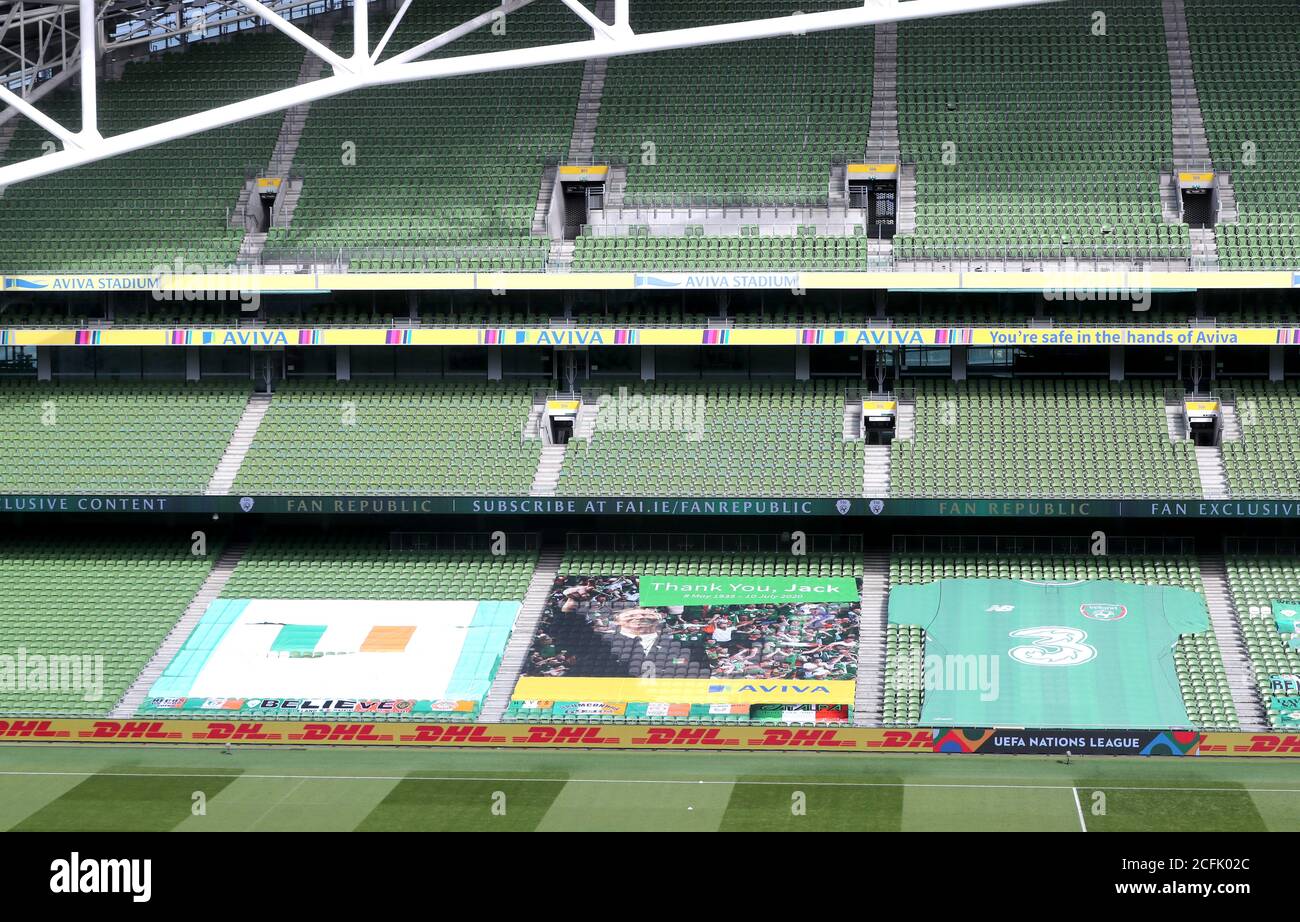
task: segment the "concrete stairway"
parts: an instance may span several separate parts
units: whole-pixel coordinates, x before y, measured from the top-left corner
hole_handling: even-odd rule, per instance
[[[549,166],[544,168],[531,228],[531,235],[539,237],[545,237],[550,235],[549,217],[555,190],[556,179],[558,172],[558,166]]]
[[[227,545],[198,592],[189,604],[180,619],[168,634],[150,660],[109,715],[115,718],[130,718],[145,700],[152,685],[161,675],[170,661],[182,647],[212,602],[218,598],[251,544],[249,540],[236,540]]]
[[[289,178],[311,107],[310,102],[285,110],[277,139],[264,175],[284,180],[272,210],[272,226],[281,228],[289,226],[301,195],[302,183]],[[252,265],[259,262],[265,247],[267,235],[248,227],[237,261],[241,265]],[[297,85],[311,83],[325,76],[326,62],[307,50],[297,78]],[[309,32],[327,48],[331,45],[335,28],[335,17],[316,17]],[[255,193],[250,183],[246,185],[237,209],[241,222],[246,204]]]
[[[1235,605],[1227,578],[1225,563],[1221,555],[1200,555],[1198,563],[1202,578],[1213,631],[1222,656],[1238,720],[1242,731],[1264,730],[1268,728],[1267,714],[1259,695],[1256,675],[1244,639]]]
[[[1173,150],[1175,167],[1179,169],[1198,165],[1204,166],[1212,162],[1196,85],[1183,0],[1162,0],[1166,44],[1170,71],[1173,126]]]
[[[1170,405],[1166,404],[1164,412],[1166,417],[1167,432],[1170,442],[1179,442],[1187,440],[1188,436],[1186,419],[1183,405]]]
[[[534,479],[530,489],[530,496],[554,496],[563,465],[567,449],[567,445],[543,445]]]
[[[914,440],[916,431],[915,408],[913,403],[900,400],[897,404],[895,426],[895,440]]]
[[[205,495],[216,496],[229,495],[239,471],[272,401],[272,394],[255,393],[250,396],[240,420],[205,491]]]
[[[889,495],[891,476],[891,453],[889,445],[865,445],[863,481],[863,496],[874,498],[883,498]]]
[[[1197,270],[1212,271],[1218,267],[1217,240],[1214,228],[1191,228],[1189,232],[1192,258],[1192,269]]]
[[[512,692],[526,660],[539,621],[553,586],[562,557],[561,552],[544,550],[541,554],[493,683],[485,699],[480,714],[480,721],[489,723],[501,721],[511,699]]]
[[[597,126],[607,73],[607,58],[588,59],[585,66],[582,88],[580,94],[569,149],[570,160],[577,163],[589,162],[593,155]]]
[[[599,405],[595,403],[585,402],[580,406],[575,422],[573,438],[590,442],[594,437],[599,409]]]
[[[888,613],[889,555],[882,551],[869,551],[864,556],[857,682],[855,700],[854,724],[858,726],[879,726],[882,722]]]
[[[916,232],[916,202],[917,188],[915,164],[900,164],[897,201],[896,234],[910,234]]]
[[[858,441],[862,439],[862,409],[861,404],[856,402],[846,403],[843,416],[842,435],[844,441]]]
[[[0,127],[0,156],[3,156],[7,151],[11,143],[19,123],[19,119],[13,119]]]
[[[557,271],[569,271],[572,267],[576,246],[575,242],[571,240],[554,240],[551,245],[548,261],[548,268]]]
[[[828,192],[828,206],[832,211],[847,209],[848,205],[847,172],[847,163],[832,163],[831,167]]]
[[[889,163],[898,161],[899,151],[897,92],[897,54],[898,40],[896,23],[876,24],[874,31],[873,84],[871,120],[866,152],[866,161],[872,163]]]
[[[1218,195],[1218,207],[1217,224],[1235,224],[1239,222],[1239,215],[1235,193],[1230,172],[1216,173],[1215,181]]]
[[[1222,424],[1222,433],[1221,438],[1226,441],[1240,441],[1243,436],[1242,424],[1235,405],[1220,404],[1220,413]]]
[[[1182,204],[1176,176],[1171,173],[1163,173],[1161,177],[1160,184],[1162,215],[1163,222],[1167,224],[1182,224]]]
[[[1201,447],[1197,446],[1195,452],[1203,497],[1207,499],[1228,499],[1230,495],[1223,464],[1221,448],[1217,446]]]
[[[627,183],[627,168],[623,166],[611,166],[606,186],[605,205],[607,209],[620,209],[624,206]]]

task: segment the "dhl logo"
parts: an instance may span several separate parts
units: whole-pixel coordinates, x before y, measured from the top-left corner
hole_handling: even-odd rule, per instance
[[[689,728],[657,727],[648,729],[645,737],[632,737],[631,744],[658,747],[735,747],[741,744],[739,738],[722,736],[722,731],[717,728]]]
[[[304,725],[302,733],[289,733],[289,739],[302,742],[354,743],[390,743],[394,740],[392,734],[378,732],[377,728],[369,724],[337,724],[309,723]]]
[[[514,737],[513,742],[517,744],[532,745],[612,746],[620,745],[621,741],[615,736],[606,736],[601,727],[556,727],[543,725],[529,727],[526,735]]]
[[[94,721],[90,729],[78,732],[79,738],[91,740],[137,740],[141,739],[158,740],[175,740],[183,738],[179,731],[166,730],[164,721]]]
[[[43,739],[54,738],[66,738],[70,736],[70,731],[54,729],[52,720],[13,720],[11,721],[0,721],[0,737],[9,738]]]
[[[839,737],[839,731],[831,729],[783,729],[772,728],[763,731],[761,736],[747,740],[748,745],[757,748],[772,747],[845,748],[853,748],[857,746],[857,740]]]
[[[279,732],[267,732],[262,723],[242,723],[215,722],[206,724],[206,730],[196,730],[191,737],[197,741],[230,742],[238,741],[255,742],[278,741],[284,737]]]
[[[1233,746],[1234,751],[1239,752],[1264,753],[1300,753],[1300,736],[1290,735],[1285,736],[1265,735],[1251,735],[1249,744]]]
[[[897,749],[931,749],[933,745],[933,736],[930,730],[884,730],[882,734],[882,740],[869,740],[867,744],[868,748]]]
[[[430,725],[420,725],[413,734],[404,734],[400,737],[402,742],[431,744],[435,743],[461,745],[502,745],[508,742],[507,737],[500,735],[491,735],[487,726],[461,725],[448,726]]]

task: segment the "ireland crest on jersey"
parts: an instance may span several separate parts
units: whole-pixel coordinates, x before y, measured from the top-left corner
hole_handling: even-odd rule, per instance
[[[1127,616],[1127,609],[1125,605],[1113,603],[1083,603],[1080,607],[1081,614],[1090,619],[1102,621],[1117,621]]]

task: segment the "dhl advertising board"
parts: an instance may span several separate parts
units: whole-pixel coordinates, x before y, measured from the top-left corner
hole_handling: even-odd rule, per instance
[[[919,347],[1044,347],[1113,346],[1208,347],[1300,345],[1300,328],[1266,327],[1114,327],[919,327],[659,328],[572,327],[560,328],[392,328],[386,327],[294,328],[0,329],[0,346],[175,347],[251,347],[256,348],[374,346],[481,346],[518,347],[691,346],[724,347],[784,346],[882,348]]]
[[[668,726],[430,723],[373,723],[218,720],[178,720],[0,719],[0,742],[288,745],[397,746],[509,748],[783,750],[853,752],[892,751],[925,753],[932,750],[932,733],[927,729]]]
[[[503,748],[764,750],[782,751],[945,753],[944,742],[951,731],[925,728],[651,726],[563,724],[382,723],[326,721],[38,719],[0,718],[0,743],[116,743],[178,745],[287,745]],[[1147,756],[1300,758],[1300,733],[1204,733],[1194,733],[1195,744],[1181,747],[1152,747]],[[1060,748],[1022,749],[1018,753],[1060,753]],[[998,731],[964,731],[968,734],[993,734]],[[1113,749],[1107,755],[1127,754]]]

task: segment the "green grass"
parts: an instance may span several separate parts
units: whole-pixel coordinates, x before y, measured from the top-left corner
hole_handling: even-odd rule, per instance
[[[0,830],[174,830],[442,831],[681,830],[822,831],[1037,830],[1080,831],[1081,819],[1089,831],[1300,831],[1300,777],[1286,760],[1075,758],[1068,767],[1059,758],[772,753],[610,752],[479,750],[238,749],[228,756],[216,748],[89,747],[0,746]]]

